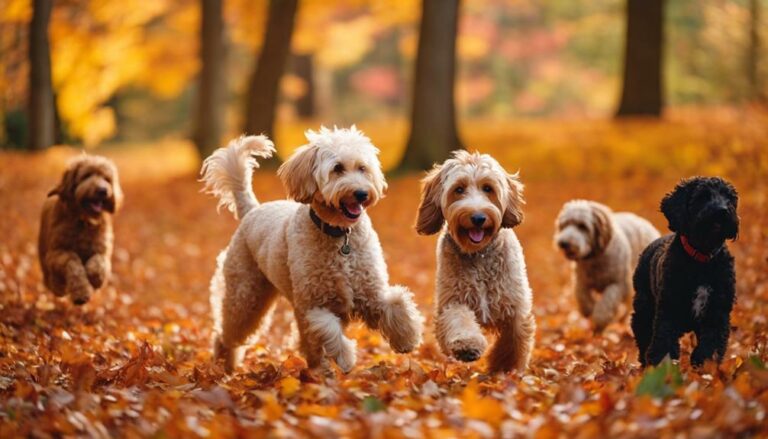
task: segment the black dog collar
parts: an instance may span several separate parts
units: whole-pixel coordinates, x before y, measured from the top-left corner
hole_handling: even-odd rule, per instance
[[[309,215],[312,221],[319,230],[330,237],[336,238],[345,237],[344,242],[339,250],[342,255],[348,255],[352,252],[349,243],[349,237],[350,229],[330,225],[322,221],[313,209],[309,208]]]

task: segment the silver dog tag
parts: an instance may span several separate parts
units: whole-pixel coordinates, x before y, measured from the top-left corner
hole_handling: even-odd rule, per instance
[[[346,256],[350,254],[351,252],[351,248],[349,244],[349,233],[347,232],[344,237],[344,242],[340,248],[339,250],[342,255]]]

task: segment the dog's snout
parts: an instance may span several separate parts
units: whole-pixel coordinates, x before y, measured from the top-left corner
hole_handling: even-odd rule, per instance
[[[484,214],[480,213],[475,213],[470,217],[472,224],[478,227],[482,226],[485,222],[487,218]]]
[[[362,202],[366,201],[367,200],[369,195],[367,191],[363,190],[356,190],[353,194],[357,201]]]
[[[563,250],[569,250],[571,247],[570,243],[568,241],[560,240],[557,243],[558,247]]]
[[[95,195],[98,197],[105,198],[108,194],[108,190],[107,188],[103,186],[98,186],[95,191]]]

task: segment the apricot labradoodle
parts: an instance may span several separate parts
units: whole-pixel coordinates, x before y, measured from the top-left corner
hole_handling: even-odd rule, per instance
[[[443,352],[465,362],[475,361],[483,354],[487,345],[482,329],[488,329],[498,335],[489,357],[489,367],[492,372],[515,370],[522,371],[527,367],[534,341],[535,321],[532,312],[532,294],[528,281],[522,248],[512,228],[522,222],[523,187],[516,174],[509,174],[489,155],[456,150],[451,158],[433,168],[423,181],[422,198],[415,227],[420,234],[434,234],[440,232],[437,250],[437,277],[436,282],[437,304],[435,325],[437,339]]]
[[[68,295],[75,305],[85,304],[95,292],[105,285],[111,273],[111,258],[113,246],[112,216],[120,207],[123,196],[116,167],[109,159],[97,156],[84,155],[75,159],[70,163],[59,184],[50,191],[43,207],[39,235],[39,258],[46,287],[58,296]]]
[[[622,304],[631,302],[633,295],[632,274],[640,253],[649,243],[658,238],[660,234],[650,222],[632,213],[626,212],[614,212],[607,206],[593,201],[583,200],[573,200],[566,203],[560,212],[556,221],[555,244],[572,263],[573,282],[577,304],[582,315],[592,320],[595,330],[600,331],[613,321],[618,319]]]
[[[310,367],[329,371],[328,357],[333,359],[343,372],[351,371],[356,361],[356,343],[344,335],[344,328],[352,319],[361,319],[371,328],[379,330],[397,353],[410,352],[421,343],[423,319],[413,301],[412,293],[404,287],[390,285],[381,246],[365,210],[380,201],[386,186],[376,148],[365,135],[354,127],[348,129],[322,129],[306,132],[308,144],[301,147],[279,168],[278,173],[292,201],[274,201],[262,204],[257,201],[251,186],[252,171],[258,165],[254,157],[270,157],[274,151],[273,143],[263,136],[241,137],[213,153],[203,164],[202,172],[206,190],[220,198],[219,204],[229,208],[241,222],[230,243],[218,259],[218,266],[211,284],[211,299],[215,323],[214,355],[230,371],[238,364],[246,338],[255,333],[280,293],[292,303],[300,340],[300,349]]]

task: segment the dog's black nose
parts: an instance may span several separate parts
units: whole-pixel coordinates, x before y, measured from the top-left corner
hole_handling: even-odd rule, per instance
[[[108,191],[107,188],[103,187],[98,187],[95,192],[95,195],[98,197],[103,198],[107,196],[108,195]]]
[[[73,301],[74,304],[79,306],[83,305],[88,302],[89,299],[84,297],[77,297],[79,298],[74,298]]]
[[[471,216],[471,221],[474,225],[478,227],[482,226],[485,222],[486,221],[486,217],[484,214],[476,213]]]
[[[567,250],[566,251],[570,249],[570,243],[566,241],[558,241],[557,245],[559,245],[557,246],[563,250]]]
[[[363,190],[355,190],[353,194],[357,201],[359,202],[363,202],[367,200],[368,198],[368,192]]]

